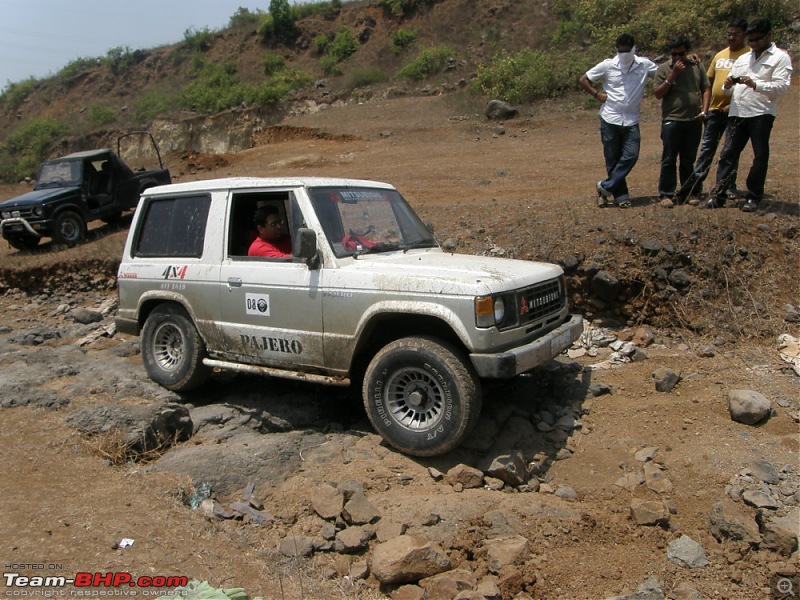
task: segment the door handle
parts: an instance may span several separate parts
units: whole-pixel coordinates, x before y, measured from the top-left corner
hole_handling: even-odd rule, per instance
[[[230,277],[226,280],[229,288],[237,287],[241,287],[242,283],[242,279],[237,277]]]

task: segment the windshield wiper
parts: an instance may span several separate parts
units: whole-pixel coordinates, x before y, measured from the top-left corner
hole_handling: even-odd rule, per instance
[[[364,248],[354,253],[354,257],[358,257],[366,254],[373,253],[377,253],[393,251],[400,250],[401,248],[400,244],[385,242],[378,242],[373,246]]]
[[[431,238],[423,239],[410,243],[403,245],[403,252],[406,252],[411,249],[436,247],[437,245],[435,240]]]

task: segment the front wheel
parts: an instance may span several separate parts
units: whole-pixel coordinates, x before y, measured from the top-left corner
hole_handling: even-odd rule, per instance
[[[363,384],[363,398],[367,414],[374,427],[388,443],[404,453],[416,456],[433,456],[446,453],[458,446],[477,421],[481,406],[481,388],[477,375],[463,352],[445,341],[430,337],[409,337],[394,341],[379,351],[371,361],[366,371]]]
[[[208,378],[209,370],[203,364],[205,349],[203,341],[185,310],[180,306],[173,304],[162,304],[155,308],[146,319],[142,332],[141,345],[143,362],[150,378],[167,389],[179,392],[197,388]]]
[[[78,213],[68,210],[58,214],[54,223],[52,237],[56,244],[64,245],[71,247],[79,243],[84,239],[85,235],[86,226],[82,217]]]

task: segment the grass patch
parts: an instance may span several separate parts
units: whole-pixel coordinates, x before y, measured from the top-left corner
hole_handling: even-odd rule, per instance
[[[419,81],[423,80],[428,77],[441,71],[445,68],[454,56],[455,52],[453,48],[447,45],[439,45],[423,49],[416,57],[401,68],[397,73],[399,76]]]

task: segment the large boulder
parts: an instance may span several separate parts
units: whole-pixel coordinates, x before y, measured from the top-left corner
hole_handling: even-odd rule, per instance
[[[402,535],[376,546],[372,554],[371,571],[382,584],[410,583],[452,569],[451,561],[443,551],[422,536],[408,535]]]

